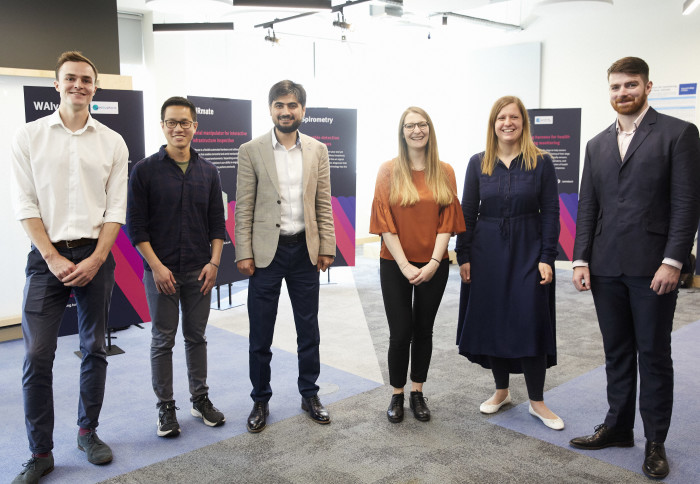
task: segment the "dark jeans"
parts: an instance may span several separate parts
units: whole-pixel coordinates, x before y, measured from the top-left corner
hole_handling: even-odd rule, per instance
[[[254,401],[269,401],[272,394],[270,383],[271,374],[270,365],[272,357],[271,349],[282,280],[285,280],[292,306],[297,334],[297,345],[299,376],[298,381],[298,388],[301,395],[308,398],[317,394],[319,387],[315,384],[320,372],[318,312],[319,298],[319,276],[315,265],[311,263],[305,241],[293,244],[279,244],[273,261],[266,268],[257,268],[249,280],[248,299],[248,309],[250,329],[249,338],[249,363],[250,379],[253,386],[251,397]]]
[[[659,296],[650,289],[652,277],[631,277],[627,276],[613,277],[591,276],[591,288],[603,340],[606,361],[607,391],[609,410],[605,420],[607,426],[627,430],[634,428],[638,371],[640,380],[639,395],[639,410],[642,418],[646,439],[656,442],[665,442],[672,414],[674,377],[671,353],[671,332],[678,290]]]
[[[445,289],[449,273],[449,260],[444,259],[431,280],[416,286],[409,283],[394,260],[380,259],[380,279],[384,304],[390,331],[390,340],[388,354],[390,384],[396,388],[403,388],[406,384],[410,353],[411,367],[410,377],[413,382],[422,383],[426,381],[432,353],[432,338],[434,321]],[[421,268],[425,263],[411,263]]]
[[[67,288],[53,274],[37,249],[33,246],[27,261],[22,320],[25,354],[22,380],[24,401],[25,419],[31,453],[46,453],[53,449],[54,410],[53,405],[53,375],[52,370],[60,324],[72,290],[77,304],[78,326],[82,359],[80,370],[80,392],[78,406],[78,425],[83,428],[96,429],[104,395],[107,364],[105,346],[105,332],[114,281],[115,262],[111,253],[90,283],[83,287]],[[59,249],[59,253],[76,264],[90,256],[95,248],[94,244],[72,249]]]
[[[200,290],[205,280],[197,280],[202,270],[180,273],[172,273],[176,281],[174,295],[160,294],[155,286],[152,272],[145,269],[143,278],[152,324],[151,359],[152,386],[159,402],[174,401],[173,388],[173,376],[172,353],[180,317],[180,306],[182,310],[182,331],[184,342],[190,394],[193,398],[208,393],[207,378],[207,343],[205,333],[210,312],[211,294],[204,296]]]
[[[543,391],[545,379],[547,360],[547,355],[542,356],[524,357],[519,359],[522,367],[528,393],[529,399],[533,401],[543,401]],[[509,359],[505,358],[492,357],[489,357],[496,386],[496,389],[509,389]]]

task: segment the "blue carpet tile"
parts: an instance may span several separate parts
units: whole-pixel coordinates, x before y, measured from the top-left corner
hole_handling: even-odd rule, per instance
[[[182,432],[178,438],[170,439],[159,438],[156,434],[157,411],[155,398],[151,386],[149,355],[150,349],[150,324],[143,329],[136,327],[115,333],[118,338],[115,342],[127,354],[110,356],[105,397],[98,434],[114,450],[114,462],[105,466],[91,466],[76,445],[79,366],[81,360],[72,353],[79,347],[77,335],[60,337],[54,367],[54,390],[56,422],[54,433],[54,453],[56,469],[41,482],[96,482],[245,433],[245,421],[253,405],[249,395],[251,387],[248,377],[248,338],[210,326],[207,331],[208,341],[210,399],[226,415],[226,424],[220,427],[210,428],[191,415],[182,336],[178,334],[173,356],[176,405],[180,408],[178,418]],[[24,352],[22,340],[0,343],[0,465],[0,482],[10,482],[30,455],[25,430],[21,388],[21,370]],[[272,373],[273,396],[270,402],[268,425],[302,413],[297,386],[297,359],[295,354],[273,348]],[[380,384],[322,364],[319,382],[324,405],[376,388]],[[302,425],[318,425],[306,418]]]
[[[545,403],[563,419],[566,426],[562,432],[548,429],[537,419],[528,414],[528,401],[491,418],[490,422],[521,433],[641,474],[645,443],[643,425],[637,409],[637,417],[635,421],[635,448],[610,448],[593,451],[574,449],[567,444],[572,438],[593,433],[593,427],[603,422],[608,409],[606,394],[606,376],[603,366],[555,388],[545,393]],[[690,483],[700,481],[700,419],[700,390],[698,385],[697,370],[700,366],[700,320],[672,332],[672,350],[675,374],[674,407],[671,425],[666,443],[666,449],[671,472],[664,482],[673,483]],[[556,366],[548,371],[556,372]]]

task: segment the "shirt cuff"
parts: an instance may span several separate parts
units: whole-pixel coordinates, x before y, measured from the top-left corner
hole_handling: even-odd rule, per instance
[[[683,265],[684,264],[676,260],[667,257],[662,260],[662,264],[666,264],[676,268],[677,269],[681,270]]]
[[[573,267],[588,267],[589,265],[587,261],[581,260],[574,260],[572,264]]]

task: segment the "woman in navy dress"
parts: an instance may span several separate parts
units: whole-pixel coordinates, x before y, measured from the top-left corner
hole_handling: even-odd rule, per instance
[[[528,114],[521,100],[513,96],[505,96],[496,101],[489,117],[486,151],[472,156],[467,169],[462,204],[467,231],[457,237],[456,249],[462,282],[457,340],[460,353],[473,362],[493,371],[496,388],[495,394],[479,406],[482,413],[495,413],[503,406],[511,403],[509,373],[524,373],[530,403],[529,412],[550,428],[562,430],[564,422],[546,406],[542,398],[546,369],[556,364],[556,345],[553,271],[559,233],[559,201],[556,175],[551,157],[536,147],[531,138]]]

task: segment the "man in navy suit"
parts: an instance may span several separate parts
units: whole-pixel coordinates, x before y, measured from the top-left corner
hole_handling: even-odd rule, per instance
[[[700,139],[695,125],[659,113],[648,105],[647,97],[652,88],[648,65],[641,58],[627,57],[614,62],[608,70],[610,101],[618,116],[613,124],[588,142],[580,191],[574,257],[573,283],[579,291],[592,291],[606,356],[607,391],[609,407],[604,423],[596,427],[593,435],[575,438],[569,442],[574,447],[593,450],[612,446],[632,447],[637,383],[637,360],[640,374],[640,409],[646,440],[643,470],[648,477],[665,478],[669,471],[664,445],[670,423],[673,401],[673,369],[671,355],[671,333],[681,266],[691,251],[700,213]]]

